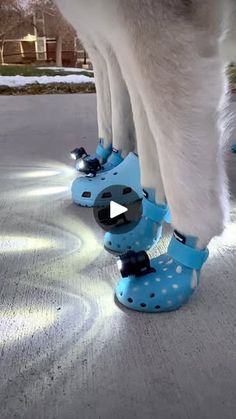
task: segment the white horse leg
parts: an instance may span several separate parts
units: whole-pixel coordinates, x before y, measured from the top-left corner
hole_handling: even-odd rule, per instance
[[[136,146],[135,135],[135,130],[133,120],[133,114],[130,101],[130,97],[115,54],[108,42],[104,40],[100,40],[99,45],[105,59],[108,71],[111,95],[112,119],[113,147],[118,150],[121,150],[122,156],[125,157],[129,152],[134,151]]]
[[[103,144],[106,149],[112,142],[112,119],[111,96],[110,85],[109,81],[107,65],[105,60],[102,55],[97,46],[89,37],[84,36],[84,44],[85,48],[88,53],[93,65],[96,86],[97,98],[97,111],[98,133],[99,139],[103,140]]]
[[[152,5],[142,9],[130,6],[119,8],[117,28],[122,28],[114,34],[113,40],[123,73],[127,80],[132,78],[141,96],[151,129],[157,145],[166,196],[172,215],[174,228],[186,235],[198,237],[198,247],[205,247],[212,237],[221,233],[228,215],[228,204],[223,155],[217,119],[217,110],[224,86],[222,78],[222,68],[218,52],[218,39],[220,35],[218,24],[222,10],[216,3],[206,2],[195,10],[191,3],[184,5],[180,13],[176,7],[152,1]],[[207,13],[211,5],[214,13]],[[142,165],[142,171],[149,170]],[[142,22],[138,27],[136,21]],[[124,6],[121,0],[120,6]]]
[[[141,168],[141,184],[144,190],[148,192],[149,199],[161,205],[166,203],[164,187],[160,170],[158,153],[155,141],[152,133],[150,129],[146,113],[141,99],[132,82],[129,85],[135,124],[137,141],[137,147]]]

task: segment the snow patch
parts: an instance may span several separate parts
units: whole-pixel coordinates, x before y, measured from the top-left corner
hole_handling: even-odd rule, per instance
[[[93,70],[80,68],[76,67],[75,68],[71,67],[58,67],[54,66],[50,67],[51,66],[47,67],[37,67],[37,69],[42,70],[63,71],[68,72],[72,72],[76,73],[77,72],[79,73],[84,72],[93,73]]]
[[[31,84],[42,84],[42,85],[54,83],[65,83],[72,84],[91,83],[95,83],[95,79],[93,77],[89,77],[84,75],[78,75],[56,76],[33,76],[31,77],[21,76],[17,75],[19,76],[0,76],[0,85],[3,85],[11,87],[16,87],[23,86]]]

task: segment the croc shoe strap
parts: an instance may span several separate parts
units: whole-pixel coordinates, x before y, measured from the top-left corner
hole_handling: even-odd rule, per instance
[[[144,197],[145,203],[145,205],[143,205],[143,214],[144,218],[146,216],[150,219],[155,222],[159,222],[159,223],[163,222],[164,219],[168,211],[168,207],[165,205],[158,205],[145,198]]]
[[[112,164],[114,167],[119,165],[123,160],[123,158],[121,154],[121,151],[117,151],[113,149],[111,154],[108,160],[108,163]]]
[[[105,149],[103,145],[102,144],[102,140],[100,140],[97,146],[96,151],[96,155],[100,158],[104,160],[108,160],[107,159],[110,155],[112,151],[112,145],[110,145],[106,148]]]
[[[208,249],[206,249],[202,250],[193,248],[184,244],[179,241],[173,236],[168,248],[167,254],[179,263],[189,268],[197,270],[200,270],[203,264],[204,264],[208,257],[209,253]]]

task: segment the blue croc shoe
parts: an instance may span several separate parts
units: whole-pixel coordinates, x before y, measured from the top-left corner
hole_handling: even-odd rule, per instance
[[[100,193],[104,190],[116,185],[124,185],[134,190],[141,199],[142,195],[142,190],[140,184],[140,176],[139,161],[137,155],[131,152],[120,164],[113,169],[104,173],[98,173],[95,177],[91,176],[79,177],[75,179],[72,185],[72,198],[73,202],[81,206],[90,207],[107,205],[107,198],[105,197],[98,200]],[[113,199],[111,190],[109,200]],[[131,172],[133,176],[129,176]],[[129,197],[127,194],[127,201]]]
[[[119,254],[127,252],[130,250],[137,252],[143,250],[148,250],[160,240],[162,232],[162,225],[166,217],[169,218],[169,213],[167,205],[158,205],[150,201],[148,198],[144,197],[142,202],[143,206],[143,214],[138,224],[134,222],[134,226],[133,230],[129,224],[116,227],[104,235],[104,248],[110,252]]]
[[[236,144],[233,144],[231,148],[232,152],[235,153],[236,153]]]
[[[131,252],[121,256],[117,263],[122,275],[122,276],[116,288],[116,296],[120,303],[128,308],[138,311],[147,312],[163,312],[175,310],[179,308],[188,301],[199,284],[200,274],[201,269],[208,256],[208,249],[200,250],[195,247],[197,239],[193,237],[185,237],[175,232],[168,248],[167,253],[156,258],[150,261],[146,252]]]

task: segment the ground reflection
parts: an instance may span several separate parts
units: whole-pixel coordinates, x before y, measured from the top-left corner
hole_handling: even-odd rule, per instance
[[[0,235],[0,253],[24,252],[31,252],[37,250],[42,250],[56,248],[57,244],[56,240],[47,238],[33,237],[29,236],[5,235]]]
[[[41,331],[46,328],[50,327],[53,323],[56,316],[50,308],[38,309],[35,307],[29,310],[21,308],[22,309],[15,309],[12,311],[5,313],[0,313],[0,345],[4,344],[8,344],[18,340],[32,335],[33,333]]]

